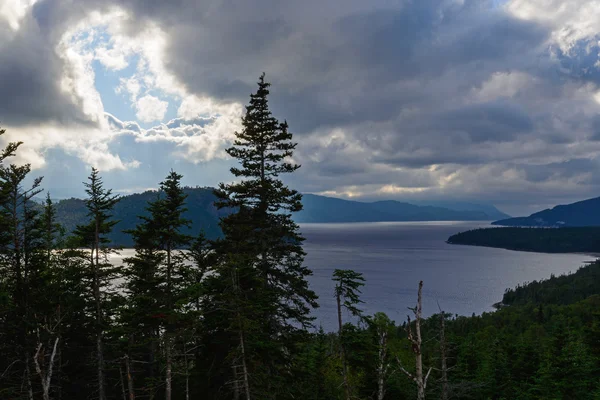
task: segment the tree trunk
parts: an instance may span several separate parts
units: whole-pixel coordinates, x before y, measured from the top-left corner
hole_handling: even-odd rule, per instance
[[[240,342],[240,348],[242,360],[243,377],[244,389],[246,397],[246,400],[251,400],[249,381],[248,376],[248,372],[246,363],[245,344],[243,332],[241,329],[239,334]]]
[[[422,351],[422,341],[420,325],[421,325],[422,305],[422,289],[423,283],[421,280],[419,284],[417,306],[416,305],[415,317],[416,343],[415,356],[416,376],[418,389],[418,393],[417,400],[425,400],[425,391],[426,383],[423,376]]]
[[[99,231],[99,222],[96,218],[95,225],[95,232],[93,250],[95,250],[95,263],[94,260],[94,255],[92,255],[92,263],[94,278],[94,297],[96,309],[96,342],[97,364],[98,394],[99,400],[106,400],[106,396],[104,382],[104,360],[102,336],[102,317],[99,268],[99,248],[100,244]]]
[[[167,331],[165,339],[165,354],[166,362],[165,393],[165,400],[171,400],[172,394],[172,358],[170,338]]]
[[[42,393],[44,400],[50,400],[50,393],[51,381],[53,373],[53,368],[55,357],[56,357],[59,340],[60,338],[56,336],[50,357],[48,366],[47,371],[43,370],[39,361],[41,357],[41,359],[43,364],[45,357],[45,351],[43,351],[43,347],[42,343],[38,343],[37,351],[33,358],[36,370],[39,376],[41,383],[43,392]]]
[[[130,364],[129,356],[127,354],[125,357],[126,372],[127,380],[128,392],[128,396],[129,400],[135,400],[135,396],[133,379],[131,371]]]
[[[445,316],[444,312],[440,310],[441,325],[440,330],[440,344],[441,366],[441,377],[442,389],[441,400],[448,400],[449,390],[447,371],[446,345],[445,332]]]
[[[346,400],[350,400],[350,389],[348,379],[347,365],[345,352],[342,335],[343,333],[342,315],[341,306],[341,299],[339,293],[336,296],[337,305],[338,321],[338,332],[340,343],[340,353],[342,361],[343,367],[342,373],[343,375],[343,384],[345,392],[345,396]]]
[[[239,330],[238,333],[239,345],[241,361],[242,371],[242,379],[245,398],[247,400],[251,400],[251,396],[247,365],[246,360],[246,354],[244,334],[244,328],[239,310],[237,310],[236,315]],[[233,290],[235,291],[236,295],[239,295],[239,285],[237,277],[237,272],[235,266],[231,272]],[[236,371],[236,367],[234,364],[234,380],[239,381],[237,372]],[[239,383],[235,381],[235,386],[239,387]]]
[[[408,336],[408,338],[412,345],[412,349],[415,356],[415,374],[413,375],[402,367],[399,360],[400,368],[405,374],[417,384],[417,400],[424,400],[427,381],[431,372],[431,367],[425,376],[423,376],[422,349],[421,325],[422,311],[422,291],[423,281],[420,281],[418,291],[418,296],[416,308],[411,309],[415,315],[415,335],[412,331],[410,315],[408,321],[406,329]]]
[[[165,351],[166,365],[165,388],[165,400],[171,400],[172,396],[172,357],[170,336],[171,332],[170,321],[171,316],[167,314],[167,318],[165,332]],[[172,284],[171,277],[172,271],[170,242],[167,246],[167,312],[171,313],[173,308],[172,301]]]
[[[387,372],[386,358],[387,352],[387,333],[383,328],[379,333],[379,349],[378,372],[378,385],[377,400],[383,400],[385,393],[385,376]]]
[[[189,371],[188,354],[186,346],[184,342],[184,355],[185,375],[185,396],[186,400],[190,400],[189,385],[189,379],[190,375]]]
[[[122,392],[123,400],[127,400],[127,393],[125,387],[123,376],[123,372],[122,367],[123,366],[119,365],[119,374]]]
[[[31,377],[31,373],[29,361],[29,353],[25,353],[26,360],[25,364],[26,370],[26,375],[27,385],[29,400],[34,400],[33,394],[33,390]]]
[[[237,378],[238,374],[236,370],[236,366],[232,366],[233,376],[234,377],[233,382],[233,390],[234,388],[233,396],[233,400],[239,400],[240,398],[240,391],[239,382]]]

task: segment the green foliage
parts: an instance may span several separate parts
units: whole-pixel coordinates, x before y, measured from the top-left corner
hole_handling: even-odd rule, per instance
[[[237,133],[233,146],[226,151],[241,164],[231,169],[231,173],[241,180],[231,184],[220,184],[215,193],[218,199],[216,206],[220,209],[233,209],[238,211],[223,218],[220,223],[225,237],[214,245],[220,264],[211,280],[209,300],[212,304],[227,304],[219,318],[214,320],[215,330],[230,330],[236,333],[227,351],[227,358],[238,370],[248,369],[248,374],[235,372],[233,382],[245,382],[250,377],[250,392],[261,399],[274,398],[276,393],[286,393],[292,378],[288,370],[298,345],[311,322],[310,309],[317,306],[315,293],[309,289],[306,278],[311,275],[310,269],[303,265],[304,253],[301,244],[303,240],[297,224],[292,221],[291,214],[302,209],[301,196],[297,191],[288,188],[280,179],[280,175],[294,172],[300,166],[289,162],[296,146],[285,122],[281,123],[271,115],[268,104],[269,85],[262,75],[259,81],[257,93],[252,94],[242,121],[243,130]]]
[[[545,304],[553,304],[562,305],[569,304],[585,299],[591,295],[600,293],[600,261],[596,261],[579,269],[573,274],[557,276],[552,275],[549,279],[522,284],[513,289],[507,289],[502,300],[502,305],[512,305],[532,303],[539,304],[541,308]],[[541,318],[543,318],[543,312],[540,310]]]
[[[149,202],[147,209],[150,216],[140,216],[140,224],[133,230],[129,232],[135,240],[135,256],[123,260],[128,266],[124,274],[125,280],[124,288],[129,300],[122,308],[120,314],[121,329],[119,332],[123,342],[123,351],[132,362],[143,363],[143,368],[130,367],[135,373],[137,384],[137,391],[140,396],[148,395],[157,391],[161,381],[161,362],[166,363],[173,369],[172,352],[182,346],[186,353],[186,328],[193,328],[197,323],[184,314],[185,308],[192,300],[198,301],[198,286],[206,269],[205,263],[199,266],[204,271],[200,274],[193,266],[202,263],[204,241],[203,237],[199,237],[192,248],[191,256],[196,263],[188,264],[188,254],[176,249],[190,246],[192,238],[181,231],[191,223],[182,216],[186,209],[186,196],[180,184],[182,176],[172,170],[161,184],[156,200]],[[166,378],[172,380],[172,374],[168,372]],[[194,330],[190,329],[193,337]],[[187,371],[187,364],[183,369]]]
[[[360,289],[364,284],[364,279],[361,273],[356,272],[352,270],[348,270],[334,269],[332,280],[335,282],[334,296],[339,300],[341,305],[354,316],[360,316],[362,312],[357,306],[358,304],[363,302],[360,298],[361,291]]]
[[[219,226],[219,219],[231,212],[227,209],[218,210],[214,205],[216,198],[211,188],[191,187],[183,187],[183,191],[186,196],[186,209],[183,213],[182,217],[190,221],[190,226],[182,227],[182,233],[195,237],[202,232],[210,239],[217,239],[223,235]],[[150,190],[142,193],[121,196],[119,201],[113,208],[113,218],[117,222],[108,236],[110,246],[134,248],[134,238],[128,233],[138,225],[138,216],[150,217],[150,213],[147,208],[147,204],[163,194],[158,191]],[[77,225],[82,225],[86,223],[87,211],[84,200],[72,198],[58,201],[56,207],[58,220],[67,232],[73,232]]]

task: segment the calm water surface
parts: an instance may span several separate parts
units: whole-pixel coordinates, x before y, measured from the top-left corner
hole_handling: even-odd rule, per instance
[[[334,268],[351,269],[363,273],[366,280],[362,296],[364,303],[361,308],[369,315],[381,310],[394,320],[404,321],[408,312],[407,307],[414,307],[419,279],[424,281],[423,296],[423,311],[426,316],[438,311],[437,301],[445,312],[463,315],[477,314],[493,310],[492,305],[501,300],[505,289],[527,281],[537,280],[577,270],[586,261],[592,260],[591,256],[572,254],[552,254],[521,252],[481,247],[450,245],[444,242],[452,234],[466,230],[490,225],[486,223],[468,222],[396,222],[390,223],[302,224],[300,229],[305,237],[306,264],[315,272],[309,280],[312,288],[319,296],[320,309],[315,310],[316,321],[329,331],[336,328],[336,310],[331,278]],[[133,250],[127,249],[122,252],[121,257],[133,254]]]
[[[490,224],[473,222],[412,222],[404,223],[301,224],[301,229],[305,237],[306,265],[312,268],[314,275],[309,281],[320,298],[320,307],[315,314],[327,330],[335,327],[335,305],[331,275],[335,268],[351,269],[363,273],[366,280],[362,297],[365,303],[361,306],[368,315],[382,310],[392,319],[398,321],[406,319],[407,307],[415,307],[418,281],[423,279],[423,311],[427,316],[438,311],[437,301],[445,312],[463,315],[479,314],[493,309],[491,305],[501,300],[505,289],[529,281],[542,279],[576,270],[587,260],[592,260],[591,256],[572,254],[552,254],[521,252],[499,249],[469,246],[449,245],[444,241],[454,233]]]

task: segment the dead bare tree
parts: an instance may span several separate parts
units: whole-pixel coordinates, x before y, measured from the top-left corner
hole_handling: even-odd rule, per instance
[[[377,375],[377,381],[378,385],[377,394],[377,400],[383,400],[385,393],[385,382],[388,375],[389,368],[390,366],[388,358],[388,340],[390,329],[393,328],[393,324],[384,313],[377,313],[374,315],[373,322],[376,327],[376,332],[378,340],[378,352]]]
[[[424,400],[427,381],[433,368],[429,368],[425,376],[423,376],[422,347],[421,327],[422,313],[422,291],[423,281],[419,281],[417,304],[415,308],[409,308],[415,314],[415,332],[413,333],[410,316],[407,317],[407,322],[406,331],[412,346],[412,350],[415,355],[415,373],[413,374],[406,370],[402,365],[399,359],[397,358],[400,370],[416,383],[417,387],[417,400]]]
[[[47,324],[42,326],[49,336],[46,345],[44,342],[38,329],[38,341],[35,355],[33,357],[34,365],[42,386],[42,395],[44,400],[50,400],[50,390],[53,373],[54,364],[57,353],[60,336],[56,333],[61,321],[59,317],[53,327],[51,327]],[[49,358],[47,362],[45,360]]]
[[[385,378],[389,365],[386,361],[387,354],[387,332],[384,330],[378,330],[379,344],[378,374],[378,394],[377,396],[378,400],[383,400],[385,393]]]

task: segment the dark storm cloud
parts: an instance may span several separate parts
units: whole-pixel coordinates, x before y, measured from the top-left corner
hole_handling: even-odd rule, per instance
[[[13,32],[0,21],[0,94],[0,121],[11,126],[22,125],[51,120],[65,124],[86,122],[87,118],[69,96],[61,90],[60,84],[64,64],[54,51],[54,44],[49,42],[35,19],[27,18],[22,22],[23,26],[17,32]]]
[[[600,141],[600,114],[591,118],[591,124],[590,122],[591,128],[591,139],[596,141]]]
[[[474,143],[488,141],[492,141],[496,142],[513,140],[516,136],[533,131],[534,123],[524,110],[512,104],[500,103],[487,103],[468,106],[442,114],[434,123],[434,127],[440,131],[458,135],[466,135],[470,141]]]
[[[599,164],[596,160],[585,158],[575,158],[567,161],[560,162],[537,165],[525,165],[517,166],[517,168],[525,172],[527,180],[534,183],[545,182],[550,180],[563,178],[564,179],[578,178],[583,182],[590,180],[588,176],[592,171],[598,170]]]
[[[397,6],[364,11],[338,16],[312,24],[295,19],[290,2],[274,3],[270,1],[252,2],[253,7],[232,1],[205,7],[173,7],[162,19],[170,21],[175,13],[189,22],[166,28],[170,38],[168,66],[193,92],[227,100],[245,101],[255,85],[256,78],[264,69],[273,83],[274,111],[288,119],[296,133],[305,133],[322,126],[350,125],[365,121],[382,121],[393,119],[406,107],[437,103],[436,89],[452,90],[455,96],[488,78],[491,72],[516,65],[527,67],[532,58],[522,56],[538,47],[547,38],[547,32],[535,24],[519,21],[500,11],[491,11],[488,5],[479,1],[467,1],[460,5],[439,0],[399,2]],[[445,81],[441,75],[454,68],[464,69],[464,82]],[[131,3],[137,13],[158,16],[156,5],[146,9],[145,3]],[[424,92],[420,85],[434,79],[444,88],[432,88],[433,93]],[[309,2],[305,7],[320,7]]]

